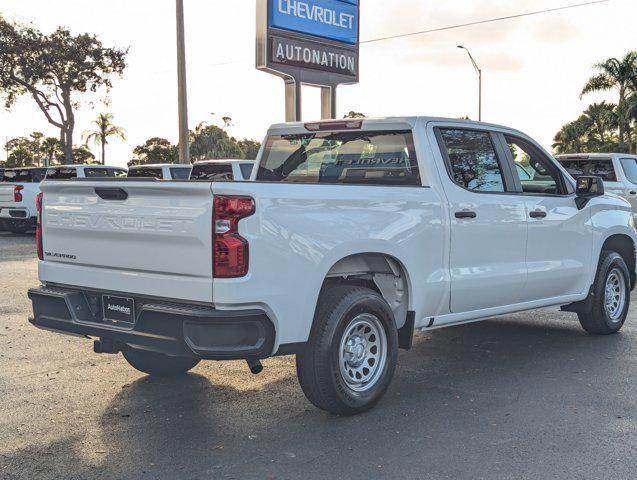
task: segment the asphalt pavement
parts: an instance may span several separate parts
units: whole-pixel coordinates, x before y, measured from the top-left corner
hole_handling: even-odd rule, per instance
[[[418,334],[411,352],[401,352],[394,380],[385,398],[371,413],[343,419],[315,409],[304,397],[296,380],[294,356],[266,360],[263,374],[253,377],[244,362],[204,362],[180,380],[154,380],[132,369],[120,355],[95,355],[90,341],[37,330],[26,321],[31,309],[26,290],[38,284],[34,236],[0,232],[0,479],[353,479],[633,479],[637,477],[637,297],[622,333],[602,338],[585,334],[573,314],[548,309],[503,317],[478,323]]]

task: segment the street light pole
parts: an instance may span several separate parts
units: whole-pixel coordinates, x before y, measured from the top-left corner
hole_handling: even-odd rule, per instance
[[[475,70],[478,75],[479,83],[479,121],[482,121],[482,71],[480,67],[479,67],[468,49],[462,45],[458,45],[457,48],[465,50],[467,52],[473,66]]]
[[[179,128],[179,163],[184,164],[189,164],[188,125],[187,92],[185,49],[184,7],[183,0],[176,0],[177,45],[178,79],[178,106]]]

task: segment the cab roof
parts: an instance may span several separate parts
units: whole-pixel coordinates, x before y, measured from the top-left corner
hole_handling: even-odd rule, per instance
[[[504,129],[517,132],[517,130],[505,126],[494,124],[463,119],[443,117],[425,116],[397,116],[393,117],[384,117],[353,119],[342,119],[294,122],[273,124],[268,131],[269,135],[313,133],[320,130],[322,125],[326,131],[380,130],[389,129],[393,130],[400,129],[410,130],[416,127],[419,122],[447,122],[462,126],[479,126],[500,129]],[[344,125],[347,123],[355,123],[360,122],[361,126],[357,128],[349,128]],[[333,124],[334,128],[330,128]]]

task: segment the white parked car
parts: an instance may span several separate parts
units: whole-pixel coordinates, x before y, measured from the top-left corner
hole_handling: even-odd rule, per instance
[[[15,168],[5,170],[0,180],[0,222],[5,229],[17,234],[26,232],[35,229],[36,223],[36,197],[40,190],[40,183],[46,174],[46,168]]]
[[[393,376],[399,348],[410,349],[414,329],[427,331],[539,307],[558,306],[577,313],[584,330],[598,335],[618,332],[625,321],[635,280],[635,230],[630,205],[618,197],[605,195],[601,178],[583,175],[575,182],[556,161],[533,140],[519,131],[490,124],[423,117],[282,124],[271,127],[251,182],[148,182],[124,181],[44,182],[38,242],[40,287],[30,290],[34,314],[30,321],[40,328],[95,338],[96,352],[121,353],[132,366],[151,375],[170,376],[184,373],[203,360],[246,359],[253,373],[260,370],[259,358],[296,353],[298,378],[307,398],[318,407],[339,414],[355,414],[371,408],[383,396]],[[529,180],[516,166],[516,159],[525,172],[538,180]]]
[[[172,164],[149,164],[147,165],[131,166],[128,170],[128,178],[154,178],[160,180],[188,180],[193,166],[188,165]]]
[[[190,179],[200,181],[245,181],[250,179],[255,162],[251,160],[221,159],[223,160],[209,160],[199,161],[194,163]]]
[[[596,153],[592,154],[577,154],[557,155],[557,159],[567,171],[575,178],[584,175],[595,175],[603,178],[606,191],[618,195],[631,203],[634,215],[637,215],[637,155],[610,153]]]

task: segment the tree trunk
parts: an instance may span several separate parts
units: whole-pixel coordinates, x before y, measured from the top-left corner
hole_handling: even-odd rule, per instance
[[[105,148],[106,142],[104,141],[102,141],[101,148],[101,155],[102,165],[105,165]]]

